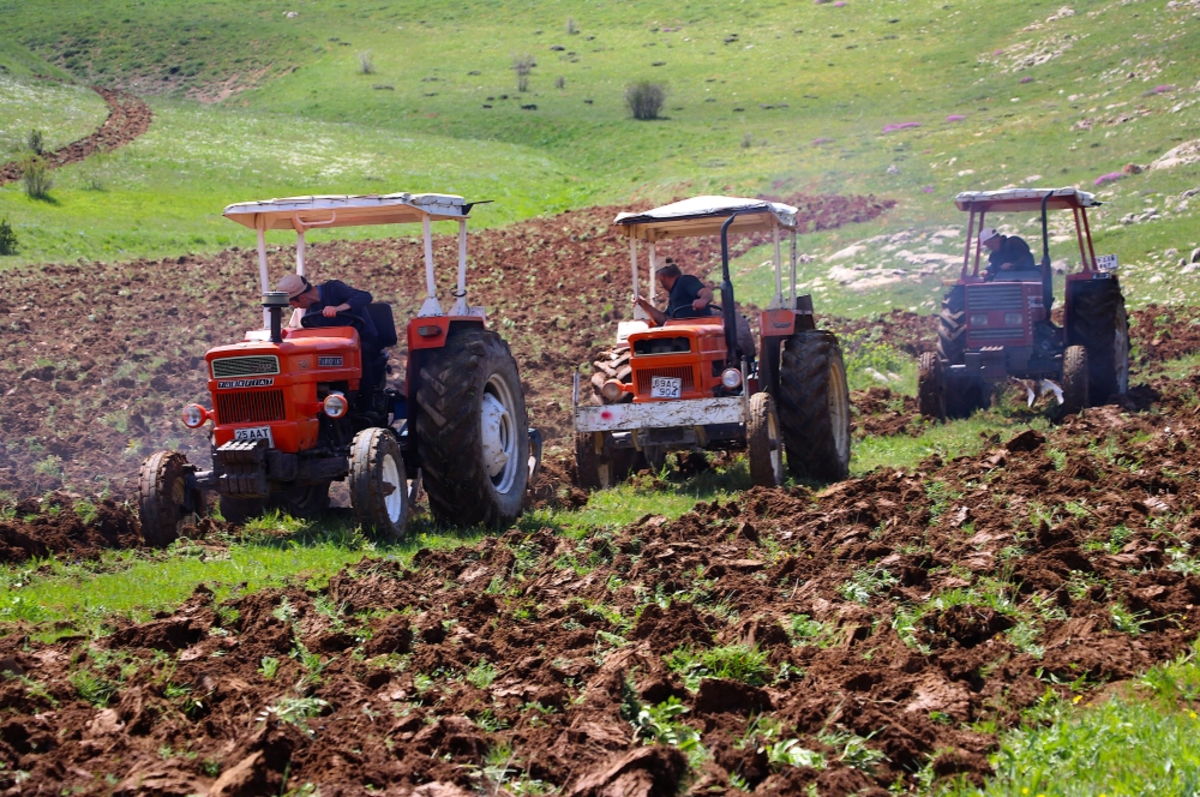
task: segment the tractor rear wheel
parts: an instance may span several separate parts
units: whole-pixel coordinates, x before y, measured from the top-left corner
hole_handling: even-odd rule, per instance
[[[925,352],[920,355],[918,375],[918,401],[920,414],[927,418],[944,421],[946,417],[946,395],[943,374],[942,362],[935,352]]]
[[[401,452],[395,437],[390,429],[373,427],[363,430],[356,434],[351,446],[349,484],[351,503],[356,522],[367,532],[375,534],[386,539],[401,540],[404,536],[407,513],[408,487]]]
[[[1127,391],[1129,366],[1129,333],[1124,300],[1116,279],[1081,282],[1072,294],[1071,311],[1068,328],[1072,344],[1085,346],[1089,362],[1089,391],[1091,402],[1100,403]]]
[[[938,354],[941,360],[950,364],[960,364],[965,360],[966,338],[966,317],[965,286],[957,285],[950,290],[943,299],[941,312],[939,316],[938,343]]]
[[[783,439],[773,401],[769,393],[759,392],[750,397],[747,424],[747,440],[749,467],[752,482],[756,486],[772,487],[780,485],[783,480]]]
[[[520,515],[529,475],[529,442],[527,414],[516,363],[505,341],[492,331],[472,326],[452,330],[444,348],[424,351],[415,396],[418,409],[415,427],[425,488],[434,518],[457,526],[508,526]]]
[[[262,514],[266,505],[266,499],[258,498],[242,498],[224,495],[218,495],[218,507],[223,518],[228,522],[238,525],[242,525],[248,520]]]
[[[1063,403],[1060,409],[1063,415],[1074,414],[1089,405],[1089,352],[1084,346],[1075,345],[1067,347],[1063,356]]]
[[[187,475],[192,469],[183,453],[172,451],[160,451],[152,455],[142,463],[139,473],[139,513],[143,539],[150,545],[163,548],[178,538],[185,521],[194,514],[202,514],[204,510],[204,498],[201,490],[194,490],[190,500],[194,511],[187,511],[188,496]]]
[[[836,335],[823,330],[804,330],[794,334],[785,342],[779,379],[779,391],[776,401],[789,471],[795,477],[831,481],[845,479],[849,471],[850,449],[850,421],[849,394],[843,357]]]

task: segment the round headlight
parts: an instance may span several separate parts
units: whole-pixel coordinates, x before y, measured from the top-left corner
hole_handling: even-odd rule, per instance
[[[622,383],[615,379],[608,379],[602,386],[600,391],[602,396],[609,401],[615,401],[619,399],[623,392]]]
[[[204,408],[195,403],[184,406],[182,413],[182,419],[184,424],[189,428],[194,429],[199,427],[205,423],[208,418],[208,413]]]
[[[721,375],[721,381],[723,386],[728,389],[733,389],[739,386],[742,380],[741,372],[737,369],[733,368],[726,368]]]
[[[332,392],[323,400],[323,410],[328,417],[333,418],[340,418],[344,416],[348,409],[348,401],[342,393],[338,392]]]

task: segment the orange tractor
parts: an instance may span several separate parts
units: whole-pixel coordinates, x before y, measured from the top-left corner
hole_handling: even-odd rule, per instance
[[[1026,385],[1031,403],[1036,394],[1049,390],[1057,396],[1063,413],[1072,413],[1126,392],[1129,381],[1129,337],[1125,305],[1116,273],[1117,256],[1095,254],[1086,211],[1100,204],[1091,194],[1072,188],[1005,190],[961,193],[954,199],[958,208],[969,213],[968,234],[961,274],[942,301],[937,352],[927,352],[919,358],[918,397],[921,414],[931,418],[964,417],[990,404],[993,387],[1014,378]],[[989,240],[1005,240],[993,227],[984,227],[989,214],[1040,214],[1043,256],[1037,263],[1026,249],[1024,263],[980,273],[984,230]],[[1060,241],[1073,241],[1078,247],[1080,270],[1066,275],[1063,326],[1052,322],[1053,297],[1050,248],[1052,240],[1048,213],[1053,210],[1071,212]]]
[[[581,401],[579,373],[575,374],[574,407],[577,470],[583,486],[606,488],[621,480],[642,461],[658,468],[669,451],[746,449],[753,483],[768,486],[781,484],[786,470],[797,477],[831,481],[847,477],[850,454],[849,395],[840,344],[832,333],[816,328],[810,295],[796,296],[796,209],[780,202],[704,195],[644,212],[619,214],[613,224],[629,240],[634,300],[639,298],[639,243],[648,244],[648,296],[653,296],[658,243],[676,238],[719,235],[722,249],[722,280],[719,313],[703,317],[667,318],[658,326],[642,307],[634,307],[634,320],[619,322],[614,359],[594,379],[595,394]],[[747,322],[737,314],[729,266],[729,233],[770,233],[774,246],[775,296],[760,316],[761,335],[756,346]],[[784,298],[781,244],[784,234],[791,239],[790,293]]]
[[[185,518],[204,512],[206,491],[216,491],[225,518],[239,521],[273,504],[304,518],[328,508],[330,483],[347,479],[354,517],[364,529],[389,538],[402,538],[410,505],[423,485],[434,518],[457,526],[510,524],[520,513],[524,492],[540,458],[540,436],[529,428],[516,364],[505,341],[485,327],[484,309],[466,304],[466,224],[472,204],[452,195],[399,193],[387,195],[299,197],[229,205],[223,215],[257,232],[260,278],[263,295],[263,328],[249,330],[240,342],[211,349],[204,355],[212,406],[189,405],[182,410],[185,425],[196,430],[210,424],[211,470],[200,470],[177,451],[153,453],[142,465],[139,473],[141,531],[149,544],[164,545],[175,539]],[[416,222],[422,224],[427,297],[406,330],[408,357],[404,389],[386,387],[386,352],[370,355],[361,345],[358,316],[343,313],[331,318],[297,309],[286,326],[281,315],[289,305],[288,294],[271,291],[264,234],[268,230],[293,230],[297,233],[296,274],[305,275],[305,233],[307,229]],[[458,227],[457,283],[452,307],[446,312],[436,296],[431,226],[432,222],[454,222]],[[398,343],[390,304],[375,302],[366,307],[382,350]]]

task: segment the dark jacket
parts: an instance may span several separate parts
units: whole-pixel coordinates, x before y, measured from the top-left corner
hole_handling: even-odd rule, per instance
[[[1001,273],[1000,266],[1006,263],[1011,263],[1013,271],[1037,270],[1038,267],[1035,262],[1029,246],[1024,240],[1016,236],[1001,236],[1001,247],[989,255],[989,264],[986,270],[989,276],[994,277]]]
[[[698,298],[701,290],[705,287],[702,281],[693,275],[681,274],[675,281],[670,290],[666,312],[667,318],[682,318],[705,317],[711,315],[709,308],[695,310],[692,306],[693,302]]]
[[[350,305],[350,313],[363,320],[360,335],[363,345],[369,348],[378,348],[378,333],[366,308],[372,301],[372,295],[368,292],[356,289],[339,280],[330,280],[318,286],[319,302],[306,309],[305,318],[320,316],[325,307],[335,307],[345,304]],[[314,325],[329,326],[336,319],[328,319],[325,323],[318,322]]]

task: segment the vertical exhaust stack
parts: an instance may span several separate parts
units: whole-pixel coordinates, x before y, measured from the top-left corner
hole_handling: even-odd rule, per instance
[[[271,291],[262,294],[262,305],[268,312],[270,319],[270,339],[272,343],[278,344],[282,343],[282,327],[281,320],[282,310],[289,306],[289,298],[287,293],[283,292]]]

